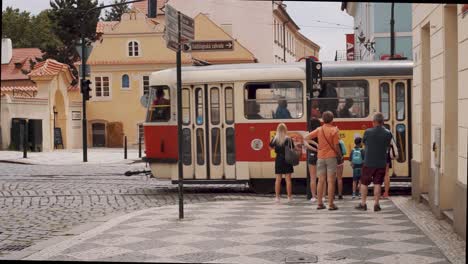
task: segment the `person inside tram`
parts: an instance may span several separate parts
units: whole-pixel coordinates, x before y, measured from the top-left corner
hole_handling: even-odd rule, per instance
[[[321,118],[321,113],[319,109],[319,101],[317,99],[313,99],[311,103],[311,118]]]
[[[152,120],[150,121],[162,121],[169,120],[170,116],[170,100],[165,98],[164,96],[164,92],[163,88],[158,88],[156,92],[156,97],[153,101],[152,107],[153,109]]]
[[[283,98],[278,101],[278,106],[275,113],[275,118],[278,119],[291,119],[292,117],[289,110],[287,108],[287,100]]]
[[[350,109],[352,108],[354,104],[354,100],[351,98],[347,98],[346,97],[344,106],[338,111],[338,117],[341,118],[348,118],[355,117],[355,116]]]
[[[335,117],[337,116],[337,109],[339,104],[338,95],[335,87],[333,87],[331,83],[326,83],[320,93],[318,97],[322,99],[319,102],[319,111],[322,113],[328,111],[332,112]]]
[[[260,106],[256,101],[252,100],[247,102],[247,109],[246,113],[247,113],[246,117],[249,119],[263,119],[263,117],[259,114],[260,110]]]

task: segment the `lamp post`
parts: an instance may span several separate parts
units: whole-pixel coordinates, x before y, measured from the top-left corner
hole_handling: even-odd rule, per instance
[[[81,77],[83,81],[86,77],[86,61],[87,57],[86,50],[84,23],[89,13],[93,11],[99,10],[110,7],[125,5],[130,3],[141,2],[145,0],[133,0],[135,1],[130,1],[122,3],[110,4],[109,5],[97,6],[90,9],[86,10],[80,21],[80,31],[81,41],[80,45],[81,51]],[[83,157],[83,162],[87,162],[87,125],[86,106],[86,102],[88,98],[86,98],[86,93],[82,92],[82,135]]]
[[[391,41],[390,51],[391,55],[391,59],[393,59],[395,54],[395,38],[394,23],[395,25],[394,16],[394,2],[392,2],[391,7],[391,14],[390,25],[391,37],[390,35]]]

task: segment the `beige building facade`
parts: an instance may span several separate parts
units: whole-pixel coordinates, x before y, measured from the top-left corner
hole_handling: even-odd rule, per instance
[[[168,0],[164,2],[169,4],[184,13],[190,16],[195,16],[199,13],[203,13],[218,25],[226,32],[241,43],[254,54],[260,63],[289,63],[294,62],[306,56],[319,56],[320,46],[299,32],[300,28],[288,14],[286,1],[254,1],[232,0]],[[164,1],[159,1],[158,4],[163,5]]]
[[[412,173],[412,179],[413,197],[418,200],[426,200],[430,206],[435,215],[441,218],[445,217],[451,221],[456,232],[466,239],[467,173],[468,118],[464,115],[468,110],[468,90],[466,86],[468,82],[468,20],[467,5],[458,4],[413,4],[412,8],[413,22],[413,56],[414,60],[413,93],[412,105],[413,111],[413,129],[412,142],[413,146]]]
[[[92,83],[91,100],[87,102],[88,133],[88,145],[92,147],[122,147],[125,135],[130,147],[135,147],[139,140],[139,136],[143,136],[143,129],[142,125],[146,117],[146,109],[141,102],[148,93],[149,89],[149,77],[152,72],[176,66],[176,52],[166,47],[166,42],[164,38],[164,15],[160,13],[156,19],[147,18],[146,11],[134,6],[130,12],[123,15],[120,22],[100,22],[97,27],[97,31],[101,35],[100,39],[93,44],[93,49],[87,62],[91,68],[90,79]],[[207,62],[211,64],[252,63],[257,61],[253,54],[240,43],[234,39],[205,15],[199,14],[194,17],[195,23],[195,40],[233,40],[233,49],[224,51],[182,53],[182,65],[192,65],[199,61]],[[176,102],[174,95],[168,95],[172,103]]]

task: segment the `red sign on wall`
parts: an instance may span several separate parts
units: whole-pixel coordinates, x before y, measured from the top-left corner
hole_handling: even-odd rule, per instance
[[[354,60],[354,34],[346,34],[346,54],[347,60]]]

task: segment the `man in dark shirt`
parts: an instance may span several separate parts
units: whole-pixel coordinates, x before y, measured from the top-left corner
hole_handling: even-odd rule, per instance
[[[368,191],[368,186],[372,181],[374,185],[374,196],[375,202],[374,207],[374,211],[380,211],[381,209],[379,203],[381,188],[385,176],[386,162],[386,154],[391,142],[392,136],[390,132],[383,126],[384,120],[382,113],[375,113],[373,119],[373,123],[374,127],[366,130],[363,137],[363,142],[365,145],[365,153],[364,164],[362,168],[361,185],[361,203],[355,208],[363,211],[367,210],[366,200]]]

